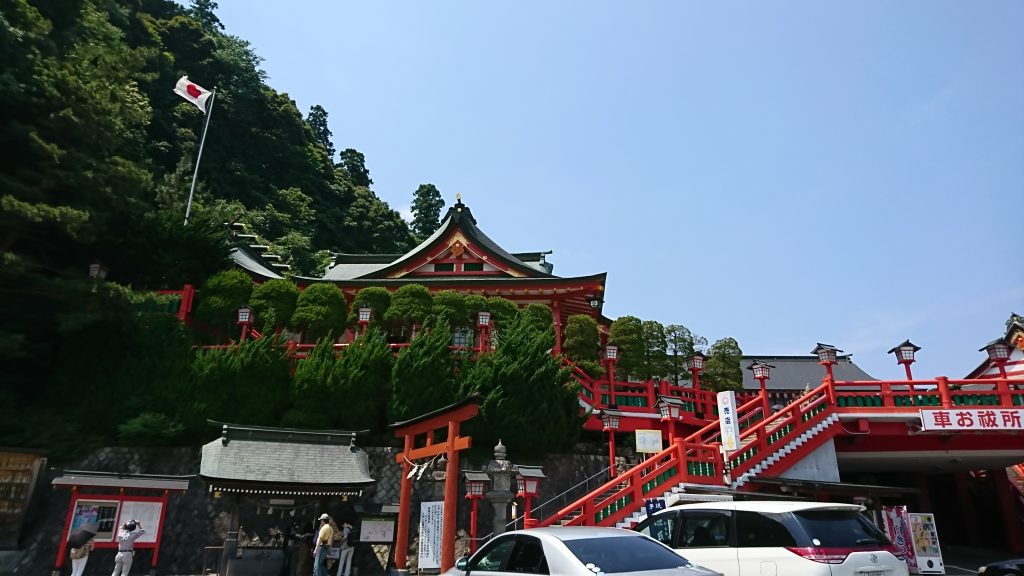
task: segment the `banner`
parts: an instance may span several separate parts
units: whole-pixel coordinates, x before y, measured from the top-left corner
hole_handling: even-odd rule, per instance
[[[422,502],[419,527],[418,564],[419,569],[439,569],[441,565],[441,554],[443,519],[443,501],[434,501],[430,502]]]
[[[907,563],[911,573],[917,573],[917,561],[912,540],[907,509],[905,506],[885,506],[883,510],[883,522],[887,536],[896,549],[896,556]]]
[[[727,451],[737,450],[739,447],[739,440],[740,434],[736,411],[735,391],[724,391],[717,394],[722,447]]]
[[[951,410],[921,410],[922,431],[950,430],[1023,430],[1022,417],[1024,410],[1018,409],[953,409]]]

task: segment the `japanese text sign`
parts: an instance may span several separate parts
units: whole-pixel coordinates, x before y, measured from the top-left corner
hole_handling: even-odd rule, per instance
[[[1024,424],[1022,421],[1023,409],[1007,409],[987,408],[971,409],[933,410],[921,410],[922,430],[927,431],[956,430],[1024,430]]]

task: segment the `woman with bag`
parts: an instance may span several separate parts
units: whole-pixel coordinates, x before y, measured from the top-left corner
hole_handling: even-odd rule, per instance
[[[89,553],[94,549],[94,540],[90,539],[79,547],[74,547],[70,548],[69,555],[71,559],[71,565],[72,567],[71,576],[81,576],[84,572],[88,559]]]

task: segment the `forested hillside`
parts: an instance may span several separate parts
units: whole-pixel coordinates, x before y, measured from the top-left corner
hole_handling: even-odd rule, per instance
[[[402,252],[415,242],[410,228],[395,211],[375,196],[362,153],[350,148],[335,154],[325,110],[316,105],[306,118],[286,94],[268,86],[257,55],[245,40],[231,35],[216,18],[214,2],[200,0],[188,8],[167,0],[10,0],[0,3],[0,242],[0,360],[4,361],[2,439],[14,442],[30,434],[22,424],[39,404],[81,404],[92,419],[103,419],[105,406],[90,399],[132,394],[142,377],[148,351],[187,344],[163,318],[140,321],[123,307],[127,297],[117,285],[138,289],[179,289],[185,282],[200,285],[213,273],[228,267],[225,222],[243,222],[299,273],[321,275],[329,250],[352,252]],[[177,80],[183,75],[217,92],[189,225],[182,225],[204,115],[201,111],[171,91]],[[101,262],[110,273],[99,287],[89,277],[89,265]],[[140,332],[167,334],[172,343],[139,342]],[[116,373],[95,373],[99,366]]]

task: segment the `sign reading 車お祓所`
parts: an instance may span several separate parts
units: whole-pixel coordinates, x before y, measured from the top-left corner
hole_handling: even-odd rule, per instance
[[[922,430],[929,431],[954,430],[1024,430],[1024,409],[975,408],[965,409],[935,410],[921,410]]]

